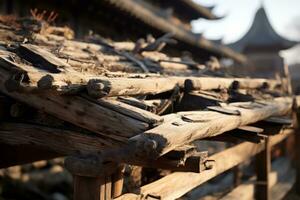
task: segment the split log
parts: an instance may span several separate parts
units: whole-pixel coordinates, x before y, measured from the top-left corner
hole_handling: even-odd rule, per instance
[[[150,153],[152,157],[158,157],[168,152],[174,148],[197,139],[215,136],[242,126],[256,122],[274,116],[284,115],[291,111],[292,107],[292,98],[276,98],[272,101],[254,102],[232,103],[225,106],[221,107],[225,112],[202,111],[184,112],[180,112],[176,114],[171,114],[168,120],[167,120],[161,125],[147,131],[130,139],[130,140],[135,142],[142,147],[139,148],[137,153],[140,154]],[[151,151],[149,147],[143,147],[143,144],[150,142],[153,143]],[[236,115],[232,114],[224,114],[227,109],[231,113],[233,110]]]
[[[210,160],[214,160],[213,168],[209,170],[206,170],[199,174],[194,173],[180,172],[176,172],[166,176],[154,182],[147,185],[141,187],[140,191],[140,195],[129,194],[125,194],[128,200],[136,200],[140,196],[146,197],[153,195],[161,199],[168,200],[176,199],[180,197],[189,191],[198,186],[202,184],[233,167],[247,160],[253,156],[260,152],[264,149],[264,143],[256,144],[245,142],[225,150],[212,156],[207,159]],[[285,130],[284,134],[280,134],[275,136],[271,136],[270,139],[271,145],[273,146],[283,141],[286,137],[295,132],[290,129],[289,130]],[[120,200],[124,199],[123,195],[115,200]]]

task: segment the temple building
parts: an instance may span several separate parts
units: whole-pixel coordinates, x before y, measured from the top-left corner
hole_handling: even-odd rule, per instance
[[[235,70],[237,72],[241,75],[248,75],[254,77],[263,77],[274,78],[278,74],[283,74],[284,59],[278,54],[282,50],[289,49],[299,42],[289,40],[284,38],[277,33],[276,32],[269,21],[264,7],[260,7],[257,12],[250,29],[241,39],[235,42],[228,45],[228,46],[237,51],[244,54],[248,57],[248,61],[246,65],[236,67]]]
[[[68,25],[75,31],[77,39],[87,35],[91,29],[95,33],[115,41],[136,41],[141,38],[145,38],[149,34],[157,38],[167,33],[173,33],[178,43],[170,48],[166,47],[165,49],[171,55],[179,57],[184,53],[192,53],[195,60],[204,63],[209,60],[213,56],[219,58],[228,58],[240,63],[245,62],[246,58],[242,55],[223,45],[205,38],[200,34],[196,34],[191,31],[191,21],[197,19],[202,18],[208,20],[216,20],[220,18],[213,13],[213,7],[206,7],[198,4],[191,0],[100,0],[89,0],[85,1],[81,0],[64,1],[60,0],[45,0],[41,1],[35,0],[0,0],[0,13],[5,14],[12,14],[20,17],[30,15],[30,10],[35,9],[39,10],[40,12],[44,11],[58,13],[58,17],[55,21],[56,25]]]

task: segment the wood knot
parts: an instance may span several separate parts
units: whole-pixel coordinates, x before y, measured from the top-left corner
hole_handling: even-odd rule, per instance
[[[43,89],[51,89],[53,86],[54,79],[53,76],[52,76],[48,74],[44,76],[37,82],[37,84],[38,88]]]
[[[100,98],[107,95],[108,94],[110,89],[109,85],[110,85],[108,81],[92,79],[88,81],[87,88],[88,94],[92,97],[96,98]]]

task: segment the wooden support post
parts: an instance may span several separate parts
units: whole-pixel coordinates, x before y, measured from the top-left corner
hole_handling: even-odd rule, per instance
[[[255,198],[258,200],[269,200],[270,195],[269,194],[269,175],[271,168],[271,145],[269,141],[269,138],[266,138],[265,141],[265,149],[261,152],[256,155],[256,167],[257,183],[255,187]]]
[[[111,178],[110,176],[102,177],[87,177],[79,176],[75,175],[73,183],[74,187],[74,200],[111,200],[112,198],[112,187]]]
[[[115,198],[121,195],[122,194],[123,186],[124,179],[122,178],[124,177],[125,165],[121,164],[123,165],[120,165],[116,171],[112,176],[112,197]]]
[[[106,163],[99,167],[100,166],[98,162],[102,162],[92,157],[84,157],[75,156],[69,157],[65,160],[65,166],[72,174],[74,178],[73,184],[74,186],[74,200],[111,200],[113,195],[112,188],[112,174],[116,172],[118,168],[116,164],[112,163]]]
[[[103,179],[104,178],[91,177],[87,177],[79,176],[75,175],[74,178],[73,182],[74,192],[73,196],[74,195],[73,199],[76,200],[103,200],[106,198],[102,198],[103,194],[102,194],[100,199],[100,189],[102,185],[105,185]]]

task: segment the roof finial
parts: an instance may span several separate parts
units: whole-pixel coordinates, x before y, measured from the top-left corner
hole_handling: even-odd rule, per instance
[[[265,2],[265,0],[261,0],[260,3],[260,8],[264,8]]]

